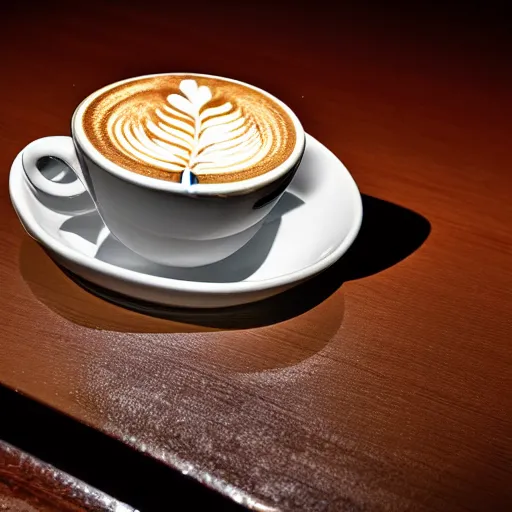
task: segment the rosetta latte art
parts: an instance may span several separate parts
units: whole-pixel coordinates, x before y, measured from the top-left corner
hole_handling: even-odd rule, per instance
[[[277,168],[291,156],[298,143],[295,120],[280,102],[263,91],[243,83],[223,78],[197,74],[170,73],[135,78],[107,86],[93,94],[83,102],[80,112],[85,137],[99,155],[125,170],[153,178],[182,184],[187,186],[234,183],[261,176]]]
[[[217,106],[208,106],[212,99],[212,93],[208,86],[199,86],[194,79],[183,79],[178,87],[182,94],[170,94],[167,98],[167,102],[156,108],[153,116],[140,119],[125,112],[113,113],[109,119],[107,125],[109,136],[119,150],[129,157],[160,169],[175,172],[181,172],[181,182],[187,184],[197,182],[197,176],[202,174],[235,173],[252,166],[263,159],[275,144],[279,144],[278,135],[268,121],[254,113],[247,115],[240,106],[234,105],[229,101]]]

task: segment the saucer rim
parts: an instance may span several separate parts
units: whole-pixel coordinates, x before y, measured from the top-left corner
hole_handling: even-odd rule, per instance
[[[29,215],[21,212],[16,198],[15,172],[22,172],[21,165],[21,151],[16,157],[11,167],[9,179],[9,191],[12,204],[23,226],[32,237],[51,251],[79,266],[87,268],[104,275],[135,284],[163,290],[171,289],[176,292],[210,294],[216,294],[247,293],[288,286],[294,283],[303,281],[321,272],[329,267],[342,257],[355,240],[362,224],[363,211],[361,194],[354,179],[343,163],[324,145],[312,136],[307,134],[306,152],[308,144],[318,144],[322,150],[331,154],[336,160],[341,169],[346,173],[348,192],[354,202],[352,224],[347,234],[336,248],[323,258],[299,270],[269,278],[252,281],[241,281],[217,283],[198,281],[187,281],[165,277],[151,275],[117,266],[111,263],[104,262],[75,250],[45,231],[33,216],[29,208]]]

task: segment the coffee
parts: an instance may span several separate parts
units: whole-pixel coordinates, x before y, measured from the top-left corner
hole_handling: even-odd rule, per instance
[[[171,74],[138,78],[109,86],[93,96],[83,111],[82,124],[85,135],[97,151],[122,168],[151,177],[181,183],[219,184],[241,181],[261,175],[276,168],[290,157],[297,143],[297,133],[293,119],[280,103],[257,89],[230,80],[198,75]]]

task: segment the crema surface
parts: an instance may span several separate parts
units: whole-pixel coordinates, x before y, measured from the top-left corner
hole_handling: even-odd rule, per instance
[[[137,79],[106,88],[86,106],[82,119],[85,135],[96,149],[112,162],[130,171],[156,178],[177,182],[188,180],[206,184],[235,182],[261,175],[277,167],[291,155],[296,143],[296,132],[292,119],[280,105],[261,92],[241,84],[218,78],[189,75],[161,75]]]

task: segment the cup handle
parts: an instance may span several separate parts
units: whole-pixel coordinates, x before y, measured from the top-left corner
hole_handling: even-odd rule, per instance
[[[37,189],[49,195],[60,197],[71,197],[79,195],[83,193],[84,189],[89,192],[88,186],[79,163],[77,155],[72,138],[67,136],[52,136],[39,139],[29,144],[22,152],[22,164],[26,175],[31,184]],[[78,180],[68,183],[61,183],[47,179],[40,171],[37,167],[38,161],[44,157],[54,157],[63,161],[76,175]]]

